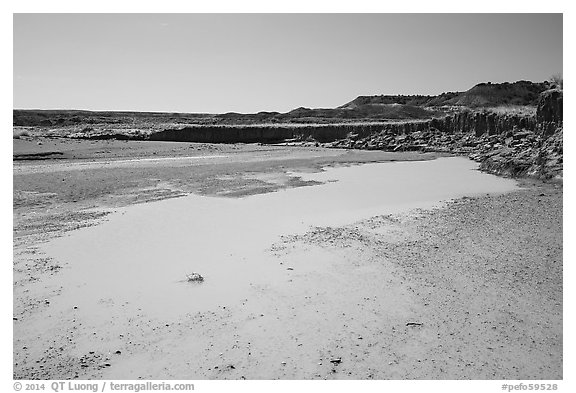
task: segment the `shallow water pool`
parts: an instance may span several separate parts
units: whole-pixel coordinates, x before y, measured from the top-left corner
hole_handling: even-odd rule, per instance
[[[98,226],[81,229],[48,243],[44,248],[47,254],[66,266],[56,278],[63,291],[50,306],[61,309],[76,306],[85,314],[96,318],[108,315],[106,310],[111,304],[125,305],[159,317],[167,317],[200,311],[241,301],[255,284],[273,286],[285,281],[286,270],[268,250],[283,235],[303,233],[312,227],[345,225],[377,215],[406,212],[415,208],[431,208],[453,198],[489,193],[507,192],[516,189],[515,181],[477,172],[477,164],[464,158],[443,158],[430,161],[379,163],[328,168],[322,172],[290,175],[318,181],[323,184],[237,198],[200,196],[194,195],[122,208],[110,216],[108,221]],[[202,284],[186,283],[186,273],[197,272],[206,277]],[[317,269],[329,268],[318,261]]]

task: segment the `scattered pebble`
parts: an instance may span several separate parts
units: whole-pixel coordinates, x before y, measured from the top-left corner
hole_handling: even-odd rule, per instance
[[[424,323],[413,322],[409,322],[405,324],[407,325],[405,326],[422,326],[423,324]]]

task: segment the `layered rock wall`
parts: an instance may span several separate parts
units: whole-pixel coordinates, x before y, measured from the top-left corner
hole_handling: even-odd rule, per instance
[[[254,126],[250,125],[242,126],[190,126],[179,129],[170,129],[153,133],[149,136],[150,140],[215,143],[273,143],[288,140],[312,140],[323,143],[346,138],[348,134],[359,134],[363,136],[367,136],[382,129],[382,124],[376,123],[364,123],[366,124],[310,125],[274,125]]]
[[[537,105],[536,118],[539,130],[547,134],[552,134],[555,130],[563,125],[563,91],[558,89],[552,89],[542,93],[539,97]]]
[[[533,130],[537,127],[535,117],[514,115],[500,115],[486,111],[480,112],[464,111],[443,117],[433,119],[401,122],[359,123],[328,125],[319,124],[309,125],[219,126],[190,126],[179,129],[170,129],[153,133],[149,136],[149,140],[213,143],[272,143],[287,140],[312,140],[322,143],[332,142],[345,139],[351,136],[355,138],[364,138],[384,132],[393,135],[410,134],[434,129],[448,134],[473,133],[477,136],[486,134],[495,135],[514,128]]]

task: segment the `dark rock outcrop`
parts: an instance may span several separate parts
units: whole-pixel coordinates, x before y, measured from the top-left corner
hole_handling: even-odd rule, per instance
[[[562,127],[563,123],[563,91],[559,89],[550,89],[541,94],[538,101],[536,114],[536,118],[539,130],[548,135],[553,134],[558,127]]]
[[[170,129],[153,133],[148,138],[152,140],[209,143],[274,143],[289,140],[311,140],[323,143],[345,138],[350,133],[365,135],[370,135],[382,129],[382,123],[366,123],[358,124],[352,123],[350,124],[334,124],[296,125],[286,124],[282,125],[244,126],[191,126],[178,129]]]
[[[563,119],[563,91],[558,89],[552,89],[544,92],[539,97],[537,105],[536,118],[538,123],[554,122],[558,124],[562,123]]]
[[[481,163],[480,169],[495,174],[514,177],[523,177],[525,176],[543,179],[550,179],[554,178],[558,179],[563,177],[563,131],[560,127],[550,136],[544,134],[532,135],[511,148],[501,149],[476,153],[471,157]]]

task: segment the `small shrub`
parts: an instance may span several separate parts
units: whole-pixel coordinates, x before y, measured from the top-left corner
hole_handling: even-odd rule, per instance
[[[553,86],[554,87],[561,89],[563,89],[563,75],[560,73],[552,75],[549,79],[549,81]]]

